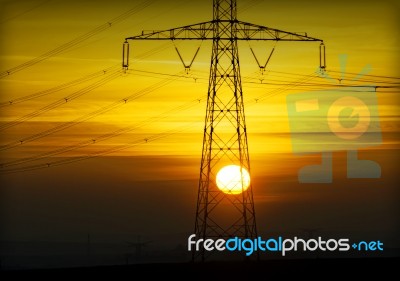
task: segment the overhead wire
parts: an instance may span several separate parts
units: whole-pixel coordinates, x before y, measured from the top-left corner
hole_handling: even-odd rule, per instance
[[[184,111],[194,107],[195,105],[199,105],[204,96],[198,98],[174,108],[166,111],[160,114],[147,119],[133,126],[129,126],[115,130],[112,132],[89,138],[86,140],[73,145],[71,145],[33,156],[20,159],[16,159],[8,162],[0,163],[0,168],[5,168],[10,166],[14,166],[36,161],[53,156],[58,155],[69,152],[86,147],[90,145],[94,145],[100,142],[114,138],[121,135],[138,129],[153,123],[160,120],[167,118],[171,114]]]
[[[156,0],[146,0],[125,12],[105,23],[78,37],[51,50],[46,52],[41,55],[5,71],[0,72],[0,79],[8,76],[18,72],[36,64],[42,61],[52,57],[61,53],[102,32],[109,29],[114,25],[120,22],[125,20],[131,16],[143,10],[152,4]]]
[[[0,131],[13,127],[33,118],[38,116],[44,113],[54,109],[64,104],[72,101],[109,82],[119,77],[122,72],[119,68],[110,72],[109,70],[116,69],[116,66],[114,66],[102,71],[107,76],[73,93],[55,101],[35,111],[29,113],[12,121],[0,125]],[[93,74],[61,85],[54,88],[30,95],[17,99],[8,102],[8,106],[14,103],[14,102],[18,103],[29,100],[59,91],[63,89],[68,88],[76,84],[79,84],[98,76],[102,72],[97,72]],[[3,106],[7,103],[3,103],[1,105]]]
[[[293,82],[297,88],[315,89],[322,88],[322,89],[329,88],[334,88],[351,87],[356,88],[375,89],[374,91],[378,89],[393,89],[400,88],[400,85],[395,84],[379,85],[368,85],[352,83],[329,84],[328,81],[320,82],[313,82],[305,81],[301,82],[303,78],[307,79],[311,76],[309,75],[298,74],[298,80],[289,80],[290,78],[282,76],[286,80],[269,79],[268,76],[273,76],[272,74],[268,74],[264,79],[248,76],[244,76],[242,80],[242,84],[247,85],[251,84],[255,85],[266,86],[294,86]],[[132,73],[137,72],[135,75],[147,77],[156,77],[161,76],[176,77],[184,79],[184,81],[193,77],[185,75],[173,75],[166,73],[136,69],[131,69]],[[208,81],[207,77],[203,75],[196,75],[196,80],[204,81]],[[314,78],[318,78],[322,79],[324,78],[316,75]],[[264,87],[256,87],[261,89]],[[263,82],[265,80],[268,82]]]
[[[363,74],[363,76],[368,77],[378,78],[383,79],[391,79],[400,80],[400,77],[390,76],[377,75],[367,74]],[[349,72],[346,71],[344,74],[348,74],[356,76],[360,74],[359,73]],[[340,71],[329,70],[326,72],[339,73],[343,73]]]
[[[251,8],[261,3],[263,1],[261,0],[252,0],[244,2],[243,6],[239,8],[238,14],[241,14],[246,12]]]
[[[0,125],[0,131],[13,127],[33,118],[38,116],[44,113],[59,107],[60,106],[70,102],[98,88],[115,79],[120,76],[122,72],[121,70],[117,70],[112,72],[105,77],[73,93],[55,101],[35,111],[29,113],[12,121],[5,123]]]
[[[61,84],[52,88],[37,92],[37,93],[27,95],[22,97],[11,99],[4,101],[0,102],[0,108],[21,103],[27,101],[28,101],[48,95],[81,84],[105,75],[110,73],[109,72],[117,69],[121,69],[121,65],[118,63],[113,66],[105,68],[99,71],[92,73],[71,81]],[[138,55],[133,61],[137,62],[142,60],[161,51],[165,50],[165,47],[169,44],[163,44],[155,48],[150,49],[143,53]]]
[[[0,166],[2,169],[0,169],[0,173],[4,174],[22,172],[46,168],[71,163],[88,159],[104,155],[128,148],[134,145],[147,143],[147,142],[157,140],[149,137],[137,139],[132,143],[118,146],[88,155],[64,159],[59,160],[51,162],[43,163],[25,167],[19,167],[11,169],[3,169],[9,166],[18,165],[25,163],[34,161],[39,160],[45,157],[57,155],[65,152],[73,150],[93,144],[98,141],[105,140],[110,138],[127,132],[136,128],[136,126],[129,128],[125,128],[115,131],[114,133],[102,135],[100,138],[89,140],[81,143],[76,146],[68,147],[51,152],[47,154],[36,156],[36,158],[32,158],[22,159],[21,162],[16,161],[2,164]],[[265,99],[271,97],[274,95],[278,94],[278,91],[275,91],[265,94],[259,98]],[[302,80],[310,79],[315,78],[311,75],[306,78],[302,78],[298,83]],[[280,92],[286,91],[287,87],[281,87]],[[169,132],[168,136],[177,133]]]
[[[69,88],[89,81],[103,76],[110,71],[117,68],[120,68],[120,64],[107,68],[101,70],[71,81],[61,84],[51,88],[21,97],[7,100],[9,101],[0,102],[0,108],[8,106],[17,104],[28,101],[38,98],[64,90]]]
[[[318,76],[314,74],[312,75],[306,75],[295,81],[289,81],[285,84],[279,83],[257,83],[250,81],[244,81],[244,83],[284,86],[262,95],[256,100],[262,100],[274,96],[287,90],[294,86],[302,86],[307,87],[316,86],[326,87],[333,86],[329,84],[313,83],[306,83],[318,77]],[[134,127],[123,128],[112,133],[103,135],[95,139],[81,143],[79,144],[85,146],[76,146],[73,150],[89,145],[89,144],[108,139],[114,136],[118,136],[131,130],[138,128],[137,126],[132,126]],[[20,140],[17,144],[22,144],[62,130],[68,128],[68,127],[60,127],[54,131],[48,130],[33,136]],[[91,155],[76,158],[76,162],[86,159],[103,155],[117,151],[112,148],[101,152],[97,152]],[[75,162],[75,159],[66,159],[44,164],[39,164],[43,167],[57,166],[63,164]],[[142,71],[140,72],[152,75],[158,75],[172,77],[175,79],[188,78],[187,76],[178,74],[170,75],[158,72]],[[66,150],[56,150],[48,154],[41,154],[39,159],[50,156],[52,156],[72,150],[73,146],[69,146],[63,149],[69,148]],[[18,165],[14,163],[25,163],[38,160],[27,160],[30,158],[20,159],[21,162],[14,161],[12,165]],[[144,140],[137,140],[136,142],[130,143],[130,146],[135,145],[142,144]],[[145,142],[157,140],[159,138],[153,138],[146,138]],[[75,122],[76,120],[80,123],[89,119],[78,119],[70,122]],[[126,98],[118,101],[118,103],[130,101],[130,100]],[[400,79],[395,77],[383,77],[387,79]],[[118,147],[122,149],[129,146],[123,145]],[[164,132],[169,136],[172,132],[171,131]],[[394,82],[386,82],[389,84],[397,84]],[[34,170],[39,166],[32,166]],[[391,87],[389,86],[386,88],[396,88],[396,86]],[[274,80],[277,82],[283,82],[280,80]],[[255,78],[249,77],[249,79],[257,79]],[[132,70],[136,72],[141,70]],[[379,78],[379,76],[374,76],[375,78]],[[297,74],[288,74],[291,75],[299,75]],[[347,85],[339,85],[343,87]],[[159,136],[164,134],[165,133],[159,134]],[[70,123],[69,121],[64,124]],[[131,95],[130,98],[134,98]],[[364,75],[367,76],[373,76],[369,75]],[[29,167],[25,169],[30,169]]]
[[[65,122],[59,125],[52,128],[30,136],[22,138],[17,141],[11,142],[7,144],[0,147],[0,151],[4,151],[24,144],[47,136],[52,134],[66,129],[91,119],[95,117],[106,113],[114,109],[130,102],[139,98],[172,82],[178,78],[168,79],[163,80],[130,95],[124,98],[117,101],[113,102],[94,111],[83,115],[71,121]]]
[[[0,173],[5,174],[23,172],[67,164],[105,155],[118,151],[126,149],[136,145],[142,144],[160,139],[184,131],[185,129],[177,131],[169,131],[159,134],[154,135],[150,137],[138,139],[130,143],[114,147],[87,155],[59,160],[51,162],[43,163],[26,167],[27,166],[11,169],[1,169]],[[94,139],[81,143],[76,146],[72,146],[37,156],[33,158],[28,158],[17,161],[6,163],[0,165],[2,167],[17,165],[42,159],[45,157],[57,155],[69,151],[89,145],[89,143],[93,143],[111,138],[112,137],[117,136],[140,127],[140,126],[127,127],[116,131],[110,134],[106,134]],[[263,100],[286,91],[291,87],[287,86],[295,86],[303,82],[309,81],[318,77],[315,73],[306,75],[295,81],[276,90],[267,93],[260,96],[258,100]],[[258,101],[250,103],[249,107],[259,102]],[[175,78],[179,78],[179,74],[178,77],[174,76]],[[149,121],[154,118],[150,118]],[[142,126],[144,126],[144,122]]]
[[[51,1],[53,0],[45,0],[34,6],[22,12],[8,18],[4,18],[4,19],[0,21],[0,24],[3,24],[10,21],[20,17],[38,8]]]
[[[282,87],[271,91],[259,96],[256,98],[255,98],[253,103],[257,103],[273,96],[280,94],[288,90],[292,87],[294,87],[304,82],[305,82],[309,81],[318,77],[315,73],[313,73],[301,78],[300,78],[297,80]]]
[[[144,139],[142,138],[138,138],[126,144],[115,146],[110,148],[95,152],[91,154],[77,157],[72,157],[34,165],[11,169],[0,169],[0,174],[7,174],[25,172],[35,170],[63,165],[81,161],[90,159],[106,155],[123,150],[142,144],[144,144],[156,141],[184,131],[188,129],[193,127],[196,122],[192,122],[190,123],[175,129],[165,131],[165,132],[149,136]]]

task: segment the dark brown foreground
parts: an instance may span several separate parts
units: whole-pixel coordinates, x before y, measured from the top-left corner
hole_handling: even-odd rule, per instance
[[[203,279],[213,280],[217,278],[220,280],[248,280],[249,277],[261,277],[261,281],[273,277],[278,278],[292,276],[307,276],[311,278],[320,280],[329,279],[333,277],[344,278],[350,274],[356,277],[364,276],[382,278],[390,273],[395,271],[400,265],[400,258],[352,258],[350,259],[310,259],[288,260],[274,260],[254,262],[218,262],[196,263],[171,263],[149,264],[140,264],[121,266],[110,266],[71,268],[26,270],[14,271],[2,271],[1,275],[19,275],[23,274],[32,275],[47,275],[63,277],[68,276],[90,275],[92,277],[98,276],[127,277],[132,280],[143,280],[142,277],[165,277],[160,279],[162,280],[169,276],[182,277],[186,280]]]

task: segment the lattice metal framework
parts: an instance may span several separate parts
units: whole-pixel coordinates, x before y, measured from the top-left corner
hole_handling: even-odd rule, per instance
[[[288,32],[237,20],[237,5],[236,0],[213,0],[213,20],[196,24],[160,31],[144,31],[139,35],[126,38],[124,45],[123,67],[128,68],[129,61],[128,57],[129,49],[128,40],[212,40],[212,50],[204,133],[194,233],[197,239],[238,237],[253,239],[257,237],[257,229],[252,186],[237,195],[228,194],[220,191],[216,183],[216,174],[223,167],[227,165],[237,165],[245,169],[251,174],[242,86],[241,81],[238,45],[239,40],[311,41],[319,41],[323,45],[322,40],[302,34]],[[193,259],[205,260],[207,251],[193,252]],[[320,61],[325,63],[325,57]],[[325,64],[319,66],[325,69]]]

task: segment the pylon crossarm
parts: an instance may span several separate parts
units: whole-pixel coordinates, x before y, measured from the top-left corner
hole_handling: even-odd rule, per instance
[[[213,32],[215,24],[224,22],[229,23],[233,23],[236,28],[236,40],[257,40],[261,41],[265,40],[278,41],[317,41],[322,42],[324,40],[308,36],[305,32],[304,34],[289,32],[264,26],[254,24],[235,20],[236,21],[214,20],[212,21],[204,22],[180,27],[164,30],[148,31],[144,31],[139,35],[125,38],[125,40],[214,40],[215,39]],[[232,38],[223,36],[217,39],[220,40],[231,40]]]
[[[142,31],[142,34],[126,38],[125,40],[213,40],[213,21],[208,22],[204,22],[186,26],[174,28],[166,30],[148,31]]]
[[[237,20],[237,0],[213,0],[213,20],[165,30],[153,31],[144,31],[139,35],[127,37],[123,45],[123,68],[127,70],[129,63],[129,40],[207,40],[212,41],[212,48],[206,113],[203,137],[203,141],[194,232],[196,239],[225,238],[239,237],[252,240],[258,238],[253,193],[253,187],[250,183],[250,160],[248,146],[243,93],[242,89],[238,46],[240,41],[297,41],[320,42],[320,68],[325,70],[325,47],[323,40],[309,36],[305,33],[289,32]],[[203,248],[199,251],[192,251],[192,261],[199,260],[203,261],[211,254]],[[189,64],[186,63],[176,47],[178,55],[186,70],[190,68],[197,54],[198,50]],[[266,62],[262,66],[252,50],[254,56],[261,70],[265,69],[273,53],[273,48]],[[259,251],[255,255],[258,259]]]
[[[299,33],[289,32],[268,27],[254,24],[240,21],[236,22],[237,40],[256,40],[287,41],[317,41],[322,42],[324,40],[308,36],[307,33],[301,34]]]

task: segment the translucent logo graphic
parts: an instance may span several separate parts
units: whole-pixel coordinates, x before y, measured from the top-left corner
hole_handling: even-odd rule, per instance
[[[379,240],[374,241],[355,241],[351,243],[349,238],[333,239],[326,239],[319,237],[316,239],[303,239],[296,236],[292,239],[288,238],[284,238],[281,236],[264,239],[259,236],[254,239],[236,237],[232,237],[226,240],[221,238],[216,240],[210,238],[206,239],[196,239],[196,234],[191,234],[188,238],[188,251],[201,251],[203,250],[208,252],[215,251],[244,252],[246,256],[250,256],[255,252],[280,252],[283,257],[290,252],[296,252],[300,251],[305,252],[312,252],[316,251],[329,252],[337,251],[346,252],[350,251],[367,252],[375,251],[379,252],[384,250],[384,243]]]
[[[358,159],[358,150],[382,144],[381,128],[380,130],[378,107],[375,86],[356,86],[340,87],[330,90],[313,91],[287,95],[287,105],[293,153],[301,155],[321,153],[321,164],[304,166],[298,172],[298,179],[300,183],[332,183],[332,151],[347,151],[347,178],[381,178],[381,169],[379,164],[371,160]],[[368,64],[349,84],[353,84],[371,69]],[[343,79],[347,56],[343,55],[340,58]],[[319,74],[329,80],[334,80],[325,73]]]

